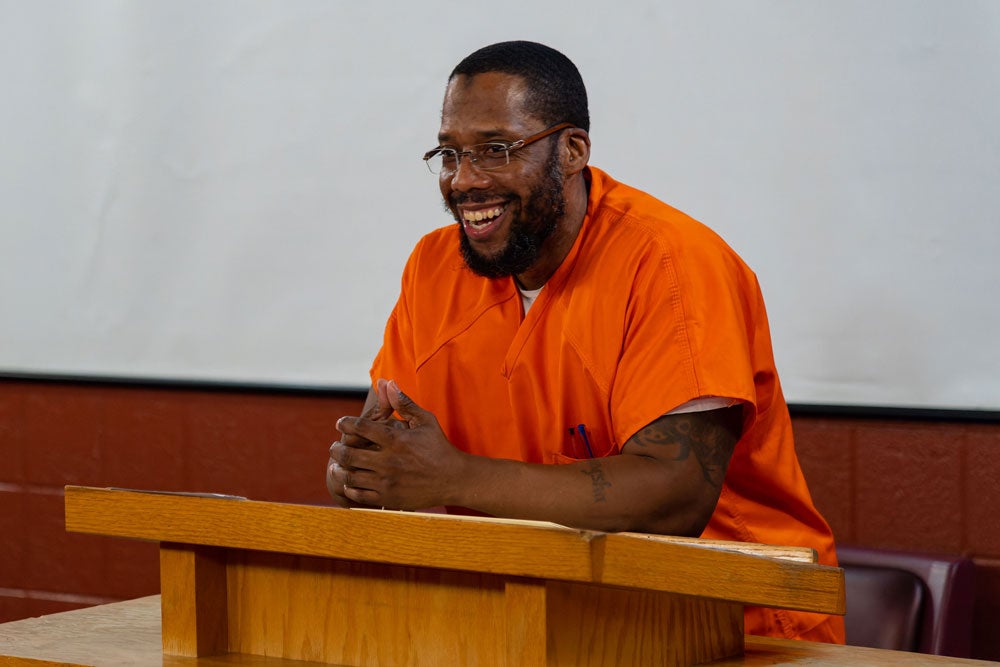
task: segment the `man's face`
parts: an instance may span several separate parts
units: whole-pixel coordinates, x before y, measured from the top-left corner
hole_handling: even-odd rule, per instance
[[[546,250],[544,242],[555,230],[565,211],[563,180],[556,136],[542,140],[510,154],[510,164],[497,170],[483,171],[462,158],[456,172],[440,176],[440,187],[446,206],[459,224],[463,258],[474,273],[492,278],[519,274],[536,263]],[[445,96],[439,144],[465,150],[473,145],[491,141],[512,142],[545,129],[545,124],[522,112],[525,89],[521,77],[497,73],[486,73],[472,77],[458,76],[450,82]]]

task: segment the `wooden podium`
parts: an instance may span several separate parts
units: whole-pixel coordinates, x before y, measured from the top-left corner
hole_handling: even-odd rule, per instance
[[[203,656],[240,654],[353,666],[440,665],[529,667],[536,665],[692,665],[742,653],[744,604],[844,614],[843,570],[813,564],[807,550],[786,550],[788,559],[754,555],[752,546],[623,533],[613,534],[571,529],[546,523],[283,504],[227,498],[67,486],[65,498],[67,531],[160,541],[162,637],[164,655]]]

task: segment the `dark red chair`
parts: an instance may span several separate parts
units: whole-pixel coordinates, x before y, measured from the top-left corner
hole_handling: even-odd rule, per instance
[[[845,625],[847,644],[969,658],[971,646],[971,631],[974,588],[974,565],[969,557],[910,552],[837,545],[839,563],[845,572],[846,604]]]

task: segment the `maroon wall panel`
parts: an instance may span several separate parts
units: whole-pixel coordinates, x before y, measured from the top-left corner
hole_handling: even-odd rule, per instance
[[[973,633],[973,657],[1000,661],[1000,528],[1000,466],[1000,425],[873,419],[818,417],[795,417],[794,422],[797,450],[816,505],[826,516],[839,542],[844,544],[970,555],[976,563],[976,596]]]

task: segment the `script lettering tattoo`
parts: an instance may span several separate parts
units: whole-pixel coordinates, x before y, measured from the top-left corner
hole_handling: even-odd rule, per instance
[[[739,413],[730,408],[723,411],[714,411],[707,413],[695,413],[665,416],[652,423],[634,435],[632,441],[642,448],[663,447],[673,447],[673,461],[686,460],[693,452],[701,468],[705,481],[717,488],[721,488],[729,461],[738,436],[734,419]]]
[[[605,489],[612,484],[606,480],[603,470],[603,466],[596,460],[589,460],[586,468],[583,472],[591,478],[593,496],[595,502],[602,502],[606,501]]]

